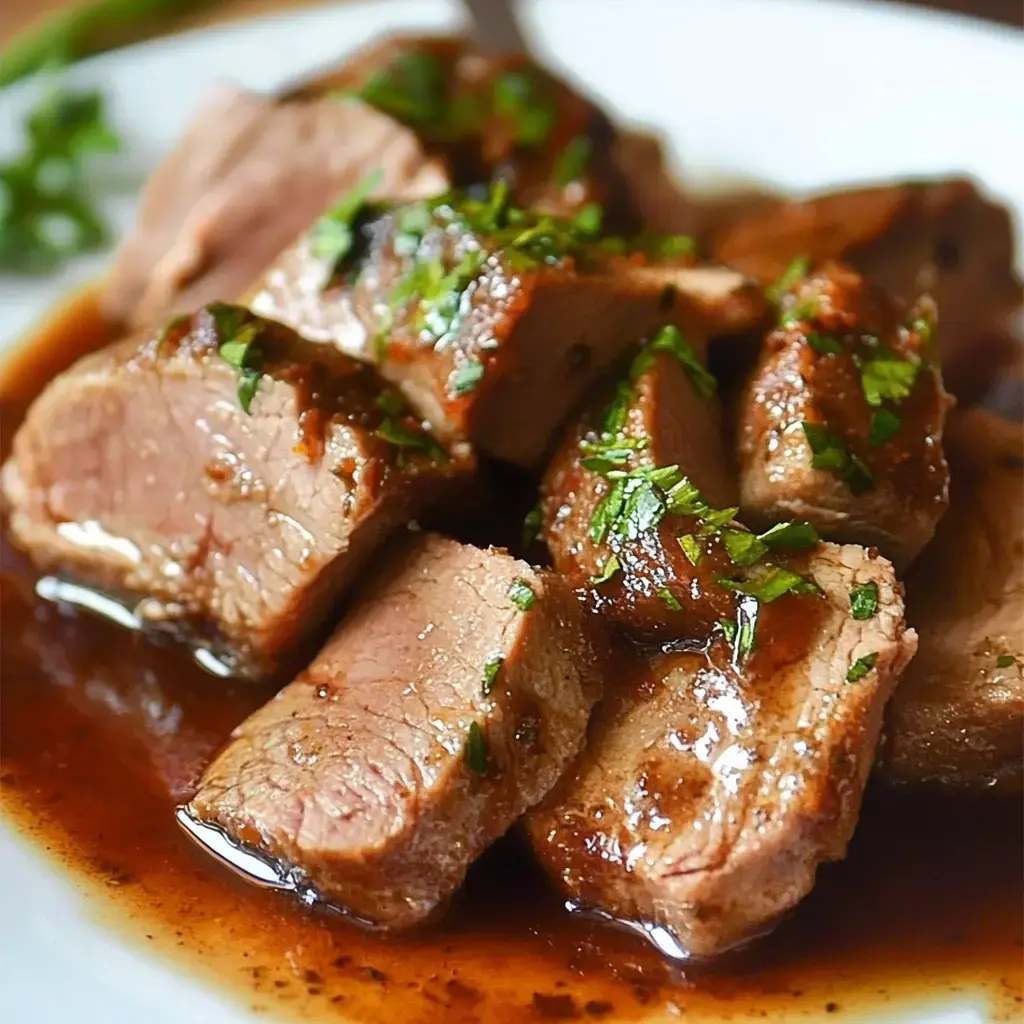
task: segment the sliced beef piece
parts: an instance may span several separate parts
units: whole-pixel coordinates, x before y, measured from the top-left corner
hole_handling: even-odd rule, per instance
[[[136,231],[121,247],[105,287],[102,305],[106,316],[115,322],[147,327],[173,312],[190,311],[212,300],[236,300],[270,262],[341,194],[375,172],[381,173],[372,195],[405,200],[440,194],[451,184],[439,160],[428,157],[415,134],[391,118],[363,103],[316,99],[286,103],[224,85],[210,96],[179,142],[146,183]]]
[[[279,325],[263,322],[238,307],[212,306],[173,322],[160,334],[131,339],[86,357],[53,380],[31,407],[0,476],[12,537],[39,565],[137,602],[136,613],[145,624],[184,632],[232,663],[239,674],[260,675],[274,671],[323,623],[337,597],[388,533],[414,516],[469,468],[465,459],[451,457],[407,413],[399,397],[372,370],[325,346],[310,345]]]
[[[857,547],[825,544],[812,553],[805,569],[825,596],[793,596],[761,606],[753,655],[743,665],[722,638],[712,638],[705,651],[655,656],[636,676],[611,692],[596,711],[579,765],[526,820],[532,848],[570,899],[622,919],[651,923],[667,930],[687,953],[701,958],[720,953],[763,932],[810,891],[819,862],[843,858],[858,816],[861,794],[873,757],[884,705],[895,680],[916,647],[914,633],[904,628],[902,599],[890,563]],[[871,619],[859,621],[851,615],[850,590],[874,585],[879,604]]]
[[[980,409],[952,415],[946,437],[951,470],[951,503],[934,539],[906,576],[908,614],[920,633],[920,649],[888,708],[878,771],[892,783],[928,783],[954,788],[1021,790],[1024,767],[1024,428]]]
[[[779,327],[770,333],[741,407],[738,435],[742,507],[750,522],[763,523],[794,517],[811,521],[826,537],[877,546],[898,565],[906,565],[929,540],[947,505],[948,473],[941,446],[943,424],[949,404],[932,348],[932,320],[927,303],[905,312],[853,271],[838,265],[829,265],[799,281],[782,298]]]
[[[255,311],[288,324],[311,340],[333,343],[350,354],[376,363],[443,440],[469,439],[484,453],[529,467],[542,460],[557,424],[599,374],[639,337],[668,321],[701,336],[747,329],[761,323],[766,308],[759,288],[736,273],[719,268],[690,266],[689,256],[663,262],[616,239],[601,241],[567,221],[512,207],[497,189],[486,202],[457,194],[442,201],[399,208],[371,218],[358,229],[359,241],[339,264],[320,244],[331,224],[321,222],[271,267],[251,299]]]
[[[1008,350],[1002,342],[1008,315],[1021,306],[1021,283],[1014,269],[1014,241],[1011,220],[1006,208],[985,198],[971,181],[953,178],[865,188],[828,194],[798,202],[782,201],[759,209],[715,231],[708,240],[711,253],[723,262],[768,283],[777,280],[793,258],[804,255],[815,261],[841,259],[901,300],[911,303],[922,291],[932,294],[940,312],[937,338],[946,382],[959,397],[980,393]]]
[[[697,615],[706,627],[731,610],[732,598],[723,591],[706,600],[702,593],[713,572],[727,572],[732,565],[721,549],[710,553],[695,570],[676,538],[694,532],[692,519],[672,513],[662,514],[681,472],[719,509],[736,504],[735,479],[722,445],[714,378],[707,372],[693,346],[673,328],[664,328],[640,349],[628,369],[596,393],[577,420],[570,425],[544,475],[539,511],[542,540],[546,543],[556,569],[567,576],[593,582],[595,600],[603,616],[632,632],[680,631],[681,611],[688,611],[691,629]],[[642,475],[659,467],[664,471],[647,480]],[[667,467],[677,467],[679,473],[663,475]]]
[[[622,232],[639,227],[630,192],[614,158],[615,130],[604,112],[576,89],[522,54],[485,54],[469,37],[390,36],[365,48],[339,68],[303,84],[293,95],[304,97],[326,94],[355,96],[415,130],[428,150],[444,159],[455,182],[465,185],[501,179],[508,181],[521,205],[565,215],[596,201],[604,207],[607,222]]]
[[[568,586],[555,575],[534,569],[496,549],[480,550],[432,535],[422,535],[393,554],[374,584],[307,670],[244,724],[208,770],[191,805],[192,813],[302,871],[311,885],[356,916],[387,927],[407,927],[430,917],[458,887],[472,861],[525,811],[547,793],[582,746],[589,714],[600,690],[600,677],[583,610]]]

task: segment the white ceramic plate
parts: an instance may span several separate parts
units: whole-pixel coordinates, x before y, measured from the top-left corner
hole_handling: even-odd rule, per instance
[[[525,4],[528,33],[542,58],[575,76],[621,118],[658,126],[675,148],[679,168],[689,180],[708,186],[750,178],[799,191],[863,179],[960,171],[976,175],[1021,218],[1024,211],[1024,36],[968,22],[860,2],[721,0],[540,0]],[[225,76],[264,90],[340,56],[386,30],[450,27],[458,22],[458,8],[445,0],[378,0],[221,28],[135,47],[82,65],[72,75],[76,84],[101,86],[110,98],[112,117],[127,142],[127,156],[117,164],[124,179],[106,204],[121,231],[132,223],[137,183],[174,141],[212,82]],[[252,1018],[104,931],[75,885],[0,826],[0,1020],[12,1024],[66,1021],[76,1024],[203,1024],[240,1024]],[[61,296],[102,270],[104,257],[81,260],[43,281],[0,277],[0,347],[15,340]],[[19,145],[20,118],[38,94],[31,82],[0,94],[0,157]],[[966,993],[958,1002],[909,1014],[929,1024],[980,1021],[984,1012]]]

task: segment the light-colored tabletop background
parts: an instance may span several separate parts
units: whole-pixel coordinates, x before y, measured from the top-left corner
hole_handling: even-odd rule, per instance
[[[162,20],[156,26],[157,32],[195,27],[327,2],[346,2],[346,0],[217,0],[217,2],[203,4],[172,19],[170,24]],[[17,31],[55,12],[81,5],[82,0],[0,0],[0,46],[4,45]],[[1024,27],[1024,0],[908,0],[916,5],[955,11],[1011,26]],[[888,0],[860,0],[865,3],[884,3]],[[183,0],[183,9],[193,6]],[[592,0],[596,3],[607,2],[612,0]],[[388,0],[376,0],[384,4]]]

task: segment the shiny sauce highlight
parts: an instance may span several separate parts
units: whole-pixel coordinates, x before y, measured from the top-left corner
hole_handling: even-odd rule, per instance
[[[172,815],[232,728],[271,695],[267,687],[226,683],[201,672],[186,654],[36,598],[32,569],[4,538],[0,560],[0,777],[6,821],[57,860],[96,897],[90,906],[102,919],[204,982],[226,988],[244,1004],[270,1018],[350,1022],[402,1021],[492,1024],[558,1020],[643,1021],[781,1019],[842,1015],[861,1018],[950,999],[983,1001],[993,1019],[1014,1020],[1021,1015],[1022,913],[1021,902],[1022,826],[1020,801],[963,801],[871,790],[847,861],[822,868],[816,890],[775,932],[749,948],[707,965],[672,965],[634,935],[568,912],[534,866],[514,831],[479,861],[444,920],[416,934],[392,937],[361,930],[334,913],[248,886],[198,850],[178,828]],[[0,379],[0,433],[5,454],[26,406],[52,375],[107,339],[92,294],[78,297],[9,358]]]

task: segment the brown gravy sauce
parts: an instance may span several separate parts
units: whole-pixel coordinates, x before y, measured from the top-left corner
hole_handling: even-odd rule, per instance
[[[745,951],[701,967],[671,965],[633,936],[567,913],[510,836],[475,866],[463,893],[442,922],[418,935],[387,937],[359,930],[334,913],[307,909],[289,898],[245,885],[196,849],[175,825],[173,811],[231,729],[270,695],[265,688],[228,685],[202,672],[182,653],[36,599],[28,564],[4,540],[0,581],[0,781],[7,820],[85,883],[102,918],[204,981],[225,987],[253,1010],[277,1017],[346,1022],[472,1022],[500,1024],[558,1019],[609,1021],[783,1019],[839,1014],[865,1018],[930,1001],[973,999],[994,1019],[1017,1020],[1022,1012],[1022,814],[1019,800],[962,802],[872,791],[847,861],[822,869],[816,891],[773,934]],[[5,452],[26,405],[52,375],[106,339],[92,293],[75,298],[7,360],[0,378],[0,429]]]

